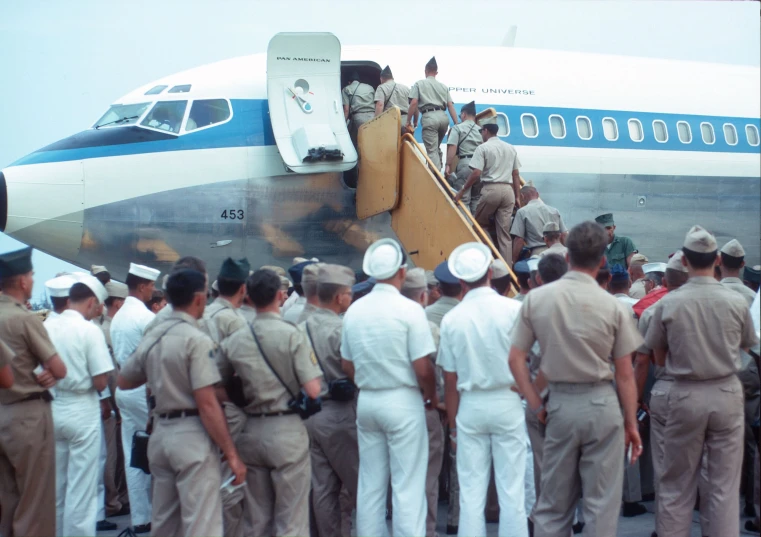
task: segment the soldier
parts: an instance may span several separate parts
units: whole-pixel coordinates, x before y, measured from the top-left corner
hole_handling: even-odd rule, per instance
[[[540,198],[538,191],[534,186],[527,185],[520,188],[520,208],[516,213],[509,233],[514,237],[513,244],[513,259],[518,259],[524,244],[530,251],[530,256],[538,256],[548,248],[544,236],[544,229],[547,224],[554,223],[558,228],[560,244],[564,244],[567,233],[562,217],[557,209],[545,204]]]
[[[435,349],[430,327],[421,306],[401,296],[399,292],[406,276],[405,255],[393,239],[382,239],[370,245],[363,258],[363,272],[378,280],[370,293],[352,304],[344,318],[341,351],[343,368],[360,390],[357,414],[357,421],[360,462],[357,507],[357,535],[381,535],[386,533],[385,508],[390,473],[391,479],[394,535],[424,535],[426,530],[425,488],[428,445],[424,408],[435,408],[437,404],[434,369],[428,357]]]
[[[604,253],[607,241],[604,228],[595,223],[586,221],[570,230],[567,242],[570,270],[558,281],[535,290],[526,297],[513,333],[513,344],[509,358],[510,368],[529,407],[547,426],[543,449],[541,494],[534,511],[535,536],[540,537],[570,534],[576,504],[583,489],[583,513],[588,535],[615,535],[621,500],[624,454],[630,447],[632,463],[637,460],[642,450],[636,417],[636,388],[633,377],[631,353],[643,342],[623,304],[601,289],[595,280],[596,273],[605,262]],[[528,352],[537,340],[542,350],[540,372],[549,383],[549,398],[546,411],[538,390],[531,382],[527,362]],[[614,375],[609,359],[614,356],[616,389],[612,383]]]
[[[557,254],[564,258],[567,253],[567,249],[561,241],[561,237],[560,226],[554,222],[547,222],[543,228],[542,235],[547,249],[539,254],[539,259],[550,254]]]
[[[69,291],[72,285],[78,281],[73,275],[63,274],[45,282],[45,286],[51,301],[54,310],[48,314],[46,321],[55,318],[68,309],[69,301]]]
[[[207,281],[203,273],[190,270],[181,270],[172,273],[167,281],[167,293],[173,308],[171,314],[147,333],[134,354],[123,364],[118,381],[120,390],[133,391],[149,381],[155,401],[155,426],[147,449],[153,477],[153,504],[152,527],[155,535],[223,535],[222,511],[219,490],[222,483],[218,451],[219,447],[234,475],[233,486],[243,484],[246,471],[228,431],[214,388],[221,379],[213,361],[213,342],[197,328],[197,320],[202,317],[206,303]]]
[[[643,266],[649,262],[648,258],[641,254],[637,253],[632,256],[628,270],[632,284],[628,294],[631,298],[639,300],[644,298],[647,293],[645,287],[645,275]]]
[[[401,115],[401,124],[404,129],[407,123],[409,104],[410,88],[395,81],[388,65],[380,72],[380,84],[375,91],[375,117],[395,106],[400,109]]]
[[[294,294],[297,294],[298,298],[287,310],[282,313],[283,319],[293,324],[297,324],[297,322],[306,305],[307,301],[302,284],[302,278],[305,267],[315,262],[308,260],[295,264],[288,269],[289,275],[293,283],[294,290]]]
[[[757,265],[752,267],[745,266],[743,270],[743,283],[753,291],[757,293],[759,290],[759,285],[761,281],[761,265]]]
[[[615,232],[616,227],[614,221],[612,213],[606,213],[595,218],[596,222],[604,227],[607,233],[608,239],[608,245],[605,253],[607,261],[611,267],[614,265],[619,264],[628,269],[634,254],[639,253],[633,241],[629,237],[616,235]]]
[[[471,172],[465,184],[455,196],[455,202],[459,201],[467,190],[480,179],[483,184],[480,199],[474,217],[479,224],[484,227],[488,226],[493,215],[495,220],[498,250],[508,265],[513,265],[510,231],[513,207],[516,203],[520,186],[519,169],[521,165],[514,147],[497,137],[498,125],[489,123],[483,126],[482,131],[483,144],[477,147],[469,164]]]
[[[463,291],[457,279],[450,273],[446,260],[435,267],[434,274],[439,282],[438,286],[442,296],[435,303],[430,305],[425,308],[426,317],[437,326],[440,326],[442,318],[447,313],[459,303],[463,295]]]
[[[745,265],[745,252],[743,247],[736,239],[732,239],[721,248],[720,253],[720,266],[722,278],[721,283],[729,288],[734,290],[743,295],[747,302],[749,307],[755,298],[755,292],[746,286],[740,278],[740,272]]]
[[[107,296],[106,288],[95,277],[88,275],[72,285],[70,292],[70,307],[55,318],[46,320],[45,327],[68,372],[66,378],[57,383],[52,406],[56,444],[56,526],[60,535],[94,535],[98,518],[98,491],[99,473],[92,470],[98,466],[101,453],[102,436],[101,413],[98,393],[107,389],[108,377],[114,366],[102,331],[90,321],[100,309]]]
[[[301,284],[306,302],[297,320],[297,324],[300,324],[307,320],[320,306],[319,299],[317,295],[317,276],[322,263],[313,263],[304,267],[302,274],[302,279]]]
[[[491,283],[491,287],[501,296],[509,296],[509,292],[511,288],[511,281],[509,269],[505,263],[499,259],[495,259],[491,265],[492,272]]]
[[[111,282],[111,278],[110,273],[105,266],[91,265],[91,275],[95,277],[105,286],[107,283]]]
[[[440,146],[449,126],[445,110],[448,110],[454,124],[458,124],[455,108],[448,87],[434,78],[438,73],[438,67],[435,57],[432,57],[425,66],[425,78],[416,82],[410,90],[410,102],[406,125],[407,129],[413,131],[417,128],[418,112],[422,113],[422,138],[428,156],[437,170],[442,170],[442,158]]]
[[[343,321],[341,317],[351,304],[351,289],[355,281],[354,273],[350,268],[338,265],[320,264],[316,281],[319,306],[299,327],[306,332],[327,385],[327,393],[323,398],[322,410],[305,422],[309,434],[312,472],[312,507],[319,536],[336,536],[350,537],[342,532],[340,496],[342,488],[346,488],[352,509],[356,502],[359,459],[356,426],[356,388],[342,370],[340,346]]]
[[[51,536],[56,534],[54,513],[56,504],[55,489],[55,440],[50,402],[52,398],[48,390],[67,375],[66,367],[53,346],[39,317],[28,311],[24,304],[31,298],[33,288],[32,247],[0,255],[0,341],[4,342],[15,356],[11,363],[12,375],[5,374],[5,386],[11,376],[13,384],[0,391],[0,534],[7,537],[38,536]]]
[[[168,278],[171,273],[181,270],[194,270],[207,275],[207,281],[208,277],[205,262],[199,258],[194,256],[186,256],[179,259],[173,264],[169,274],[165,275],[164,280],[164,287]],[[158,312],[150,323],[144,328],[144,334],[153,329],[158,324],[168,318],[172,313],[172,308],[171,304],[168,304]]]
[[[305,334],[281,318],[279,312],[284,296],[278,275],[269,270],[258,270],[247,280],[247,291],[258,313],[253,323],[224,340],[221,345],[220,365],[223,381],[228,381],[234,372],[241,378],[248,417],[236,445],[248,470],[247,490],[251,500],[247,524],[251,535],[309,535],[309,493],[311,477],[308,434],[297,409],[311,409],[315,398],[320,395],[322,373]]]
[[[122,418],[121,427],[125,465],[125,469],[133,529],[135,533],[148,533],[151,529],[151,504],[150,500],[151,476],[140,469],[129,466],[133,436],[136,432],[145,430],[149,417],[146,387],[142,386],[129,390],[117,389],[116,399]],[[159,275],[159,271],[148,267],[132,263],[126,281],[130,294],[112,320],[111,333],[114,355],[118,365],[123,366],[127,359],[138,346],[146,328],[155,316],[146,306],[153,293],[155,282]]]
[[[455,190],[459,190],[463,188],[471,172],[469,164],[477,147],[482,144],[481,128],[476,123],[476,113],[475,102],[472,101],[461,108],[460,118],[461,122],[450,129],[447,141],[447,150],[445,176]],[[477,182],[473,186],[463,193],[462,202],[467,206],[474,215],[480,198],[481,183]]]
[[[152,313],[156,314],[163,309],[168,304],[163,291],[158,289],[154,289],[150,300],[148,301],[147,306],[150,309]]]
[[[351,121],[349,130],[351,138],[356,149],[357,147],[359,127],[374,117],[375,107],[374,103],[375,91],[371,85],[360,82],[360,77],[357,71],[350,72],[350,83],[342,89],[344,116],[346,121]]]
[[[428,305],[432,305],[441,298],[441,293],[439,289],[439,283],[435,276],[434,271],[430,270],[426,270],[425,275],[427,284],[428,296]]]
[[[629,291],[631,287],[631,281],[629,277],[629,274],[622,265],[614,265],[611,269],[611,278],[608,289],[611,294],[612,294],[630,309],[632,317],[634,317],[634,313],[632,306],[637,303],[637,300],[629,296]]]
[[[524,260],[514,263],[513,271],[518,281],[520,289],[518,294],[513,299],[523,302],[530,290],[530,286],[529,284],[531,271],[530,270],[528,260]]]

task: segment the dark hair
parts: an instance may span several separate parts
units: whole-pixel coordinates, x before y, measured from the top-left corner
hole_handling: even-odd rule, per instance
[[[715,263],[717,255],[716,251],[705,253],[696,252],[683,246],[682,250],[685,257],[691,266],[697,269],[705,269],[710,267]]]
[[[148,302],[147,305],[149,308],[156,304],[160,303],[164,300],[165,296],[163,291],[154,288],[151,298]]]
[[[470,289],[473,289],[482,286],[486,283],[489,274],[488,269],[487,271],[482,277],[475,281],[471,282],[465,282],[466,286]]]
[[[279,276],[274,272],[267,269],[255,271],[249,278],[247,282],[247,292],[255,307],[260,308],[266,307],[272,304],[281,288],[281,281]]]
[[[601,225],[591,221],[587,221],[577,225],[571,229],[566,242],[570,264],[574,267],[591,270],[598,267],[602,258],[608,243],[608,237],[606,231]]]
[[[95,293],[88,286],[83,283],[77,282],[70,289],[69,294],[69,298],[71,303],[78,303],[87,300],[87,299],[95,297]]]
[[[517,272],[516,275],[519,285],[521,289],[528,289],[530,288],[529,283],[530,277],[530,273]]]
[[[729,255],[722,252],[721,255],[721,261],[722,265],[731,270],[739,270],[741,267],[745,257],[738,257]]]
[[[317,289],[316,294],[321,303],[328,303],[332,302],[333,298],[345,287],[339,284],[329,283],[322,283],[317,285]]]
[[[621,280],[614,280],[612,278],[608,285],[609,289],[612,293],[626,293],[629,288],[629,279]]]
[[[101,271],[93,276],[97,279],[104,285],[110,282],[111,280],[111,276],[109,272],[107,271]]]
[[[60,310],[66,308],[69,301],[69,297],[51,297],[51,302],[54,310]]]
[[[497,135],[499,130],[499,126],[497,124],[493,123],[488,123],[482,126],[482,128],[489,132],[489,133],[493,135]]]
[[[219,294],[224,297],[236,295],[241,286],[245,284],[245,282],[226,278],[217,278],[217,285],[219,290]]]
[[[568,270],[568,265],[564,257],[558,254],[547,254],[541,258],[538,264],[538,272],[544,285],[555,281],[561,278]]]
[[[124,301],[126,299],[119,297],[113,297],[109,296],[105,301],[104,303],[106,307],[111,308],[115,301],[120,300]]]
[[[154,282],[148,279],[142,278],[130,273],[127,276],[126,280],[126,284],[130,291],[135,291],[139,285],[144,284],[149,284]]]
[[[450,297],[457,297],[461,292],[461,287],[459,283],[453,283],[439,282],[439,287],[443,296]]]
[[[511,279],[509,274],[499,278],[491,279],[491,285],[495,290],[498,294],[503,295],[508,292],[511,286]]]
[[[675,269],[667,268],[665,272],[664,278],[667,284],[669,290],[673,290],[680,287],[688,281],[689,275],[687,272],[680,271]]]
[[[302,285],[300,283],[298,284],[294,283],[292,286],[293,289],[299,296],[304,297],[304,293]]]
[[[172,272],[187,269],[197,271],[203,273],[207,273],[205,262],[201,259],[197,257],[193,256],[186,256],[177,260],[172,267]]]
[[[605,284],[605,289],[607,289],[611,276],[610,270],[603,268],[598,271],[596,278],[597,283],[601,285]]]
[[[171,274],[167,280],[166,285],[166,293],[168,300],[173,308],[182,308],[191,304],[196,293],[205,291],[206,283],[206,274],[199,271],[188,269],[182,269]]]

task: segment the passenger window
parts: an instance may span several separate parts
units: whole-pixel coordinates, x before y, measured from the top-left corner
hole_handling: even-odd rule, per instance
[[[686,122],[680,120],[677,124],[678,137],[681,142],[686,144],[691,143],[692,139],[691,130],[690,125]]]
[[[190,83],[185,85],[178,85],[171,88],[168,92],[169,93],[185,93],[191,91],[191,87]]]
[[[564,120],[561,115],[550,115],[549,118],[550,127],[552,136],[559,139],[565,138],[566,134],[566,130]]]
[[[498,113],[496,117],[496,121],[499,129],[498,132],[498,137],[505,137],[509,135],[510,130],[508,117],[502,113]]]
[[[526,137],[533,138],[538,137],[538,128],[536,118],[531,114],[523,114],[521,118],[523,133]]]
[[[592,126],[590,120],[586,117],[581,116],[576,118],[577,132],[579,137],[583,140],[587,140],[591,139],[592,135]]]
[[[653,128],[654,136],[657,142],[663,143],[667,142],[668,138],[668,133],[666,125],[664,121],[660,120],[654,120],[653,123]]]
[[[145,92],[145,95],[155,95],[159,94],[169,86],[166,85],[157,85]]]
[[[187,132],[206,127],[226,121],[231,116],[229,102],[225,99],[210,99],[208,100],[201,100],[193,101],[185,128],[186,133]]]
[[[158,101],[140,125],[178,134],[184,117],[187,101],[164,101],[162,103]]]
[[[759,146],[759,132],[756,126],[750,124],[745,127],[747,142],[752,146]]]
[[[618,138],[617,122],[612,118],[604,118],[602,121],[603,128],[603,132],[606,140],[611,141],[616,141]]]
[[[726,123],[723,127],[724,132],[725,140],[728,145],[737,145],[738,139],[736,129],[732,124]]]
[[[628,122],[628,128],[630,137],[632,141],[639,142],[643,141],[644,135],[642,125],[640,121],[636,119],[630,119]]]
[[[715,135],[714,130],[712,124],[705,122],[700,125],[701,129],[701,133],[702,139],[704,143],[709,145],[714,144],[715,140]]]

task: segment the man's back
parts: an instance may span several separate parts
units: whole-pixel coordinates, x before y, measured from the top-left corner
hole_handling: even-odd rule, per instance
[[[481,181],[486,182],[512,183],[512,172],[520,167],[520,163],[515,148],[510,144],[501,140],[496,135],[476,148],[470,163],[470,168],[482,170]]]
[[[456,157],[472,156],[476,149],[482,142],[481,129],[473,120],[467,119],[461,123],[454,125],[450,131],[449,137],[447,141],[447,145],[454,145],[457,149]]]
[[[539,199],[535,199],[530,201],[524,206],[517,211],[511,228],[511,234],[520,237],[524,239],[528,247],[544,246],[543,233],[543,228],[545,224],[552,222],[557,223],[561,234],[567,231],[561,216],[557,209],[546,204]]]
[[[114,354],[117,363],[123,364],[129,356],[137,347],[147,326],[155,316],[141,301],[134,297],[128,296],[123,305],[113,318],[111,324],[111,336]]]
[[[245,326],[245,320],[228,300],[218,296],[210,306],[205,309],[203,319],[199,326],[201,330],[211,337],[212,341],[218,343],[239,329]]]
[[[418,105],[422,111],[431,106],[444,108],[451,100],[450,93],[448,87],[432,76],[428,76],[427,78],[417,81],[410,90],[410,99],[416,98],[420,101]]]
[[[439,300],[425,308],[425,313],[428,320],[440,326],[444,316],[461,302],[457,298],[442,296]]]
[[[343,321],[341,317],[329,310],[317,307],[309,319],[305,320],[300,326],[307,334],[316,356],[325,375],[326,382],[347,377],[342,369],[340,350]]]
[[[393,80],[388,81],[379,85],[375,91],[375,96],[374,98],[376,102],[380,101],[384,103],[384,111],[394,106],[398,107],[402,114],[406,114],[409,108],[409,102],[410,88]]]
[[[350,113],[353,114],[364,112],[369,113],[374,113],[374,103],[375,91],[370,85],[355,81],[353,81],[343,89],[343,104],[350,106]]]
[[[734,277],[729,277],[727,278],[723,278],[720,283],[742,295],[746,300],[750,308],[755,298],[756,294],[748,287],[744,284],[740,278]]]

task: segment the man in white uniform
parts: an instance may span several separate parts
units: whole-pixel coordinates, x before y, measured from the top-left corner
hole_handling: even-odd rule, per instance
[[[135,432],[145,430],[149,416],[146,388],[142,386],[132,390],[117,389],[116,398],[122,417],[122,440],[125,462],[125,469],[131,512],[131,518],[135,533],[149,533],[152,513],[150,499],[151,477],[139,469],[130,467],[132,438]],[[139,344],[146,328],[155,316],[146,306],[146,302],[151,299],[155,283],[161,271],[132,263],[126,281],[129,291],[129,295],[121,308],[114,317],[111,324],[111,335],[114,357],[121,367]]]
[[[291,307],[286,311],[281,312],[283,319],[297,325],[307,303],[307,299],[302,284],[302,278],[305,267],[315,262],[307,260],[293,265],[287,270],[293,282],[294,292],[298,297]]]
[[[460,489],[460,515],[458,536],[486,536],[485,508],[486,495],[493,463],[500,508],[499,535],[528,536],[528,528],[524,502],[525,494],[523,485],[526,461],[526,436],[524,411],[520,396],[511,389],[515,384],[506,359],[511,345],[511,333],[521,306],[520,302],[499,295],[490,287],[492,255],[488,247],[479,243],[467,243],[455,248],[448,260],[449,269],[467,291],[461,303],[454,307],[442,320],[438,365],[444,370],[446,401],[451,440],[462,455],[457,457],[457,470]]]
[[[68,308],[69,292],[72,285],[77,282],[77,279],[71,275],[65,274],[56,277],[45,282],[45,286],[54,309],[47,314],[46,321],[58,317],[62,312]]]
[[[357,535],[385,535],[387,531],[385,515],[387,489],[390,475],[392,488],[393,534],[399,536],[423,536],[426,531],[426,503],[425,488],[428,448],[425,408],[435,408],[437,404],[434,368],[427,356],[436,351],[424,308],[399,294],[406,275],[405,257],[399,245],[392,239],[381,239],[370,246],[364,257],[363,271],[378,281],[369,294],[353,303],[344,317],[341,351],[343,368],[360,390],[357,414],[358,437],[360,460],[357,503]]]
[[[89,321],[95,317],[107,295],[105,288],[96,278],[88,275],[72,286],[70,291],[69,309],[45,323],[50,338],[67,368],[68,376],[57,383],[52,407],[56,445],[56,532],[58,536],[95,535],[98,510],[98,465],[102,438],[99,397],[98,393],[107,387],[108,373],[114,369],[103,333],[97,326]]]

